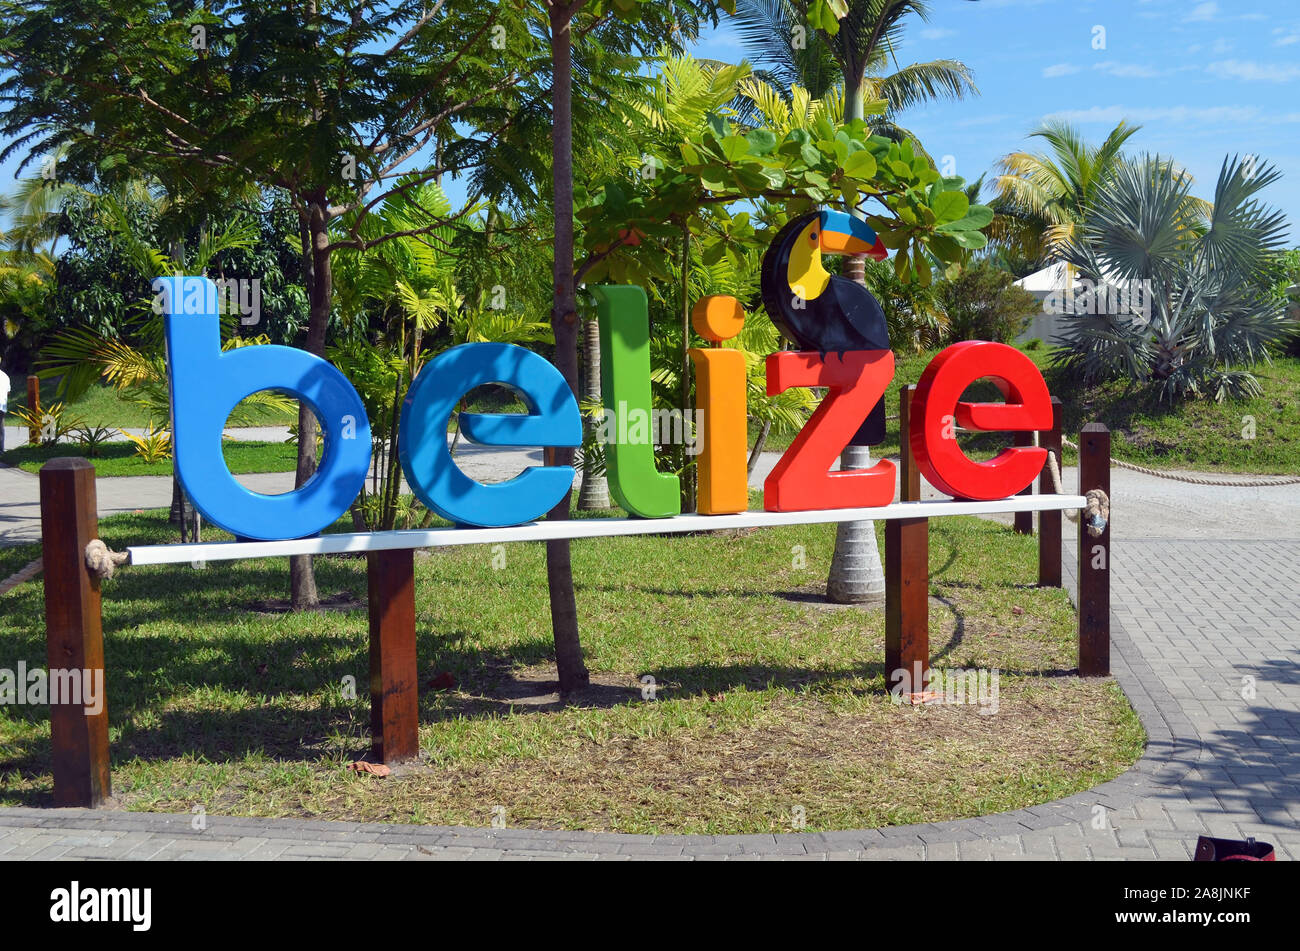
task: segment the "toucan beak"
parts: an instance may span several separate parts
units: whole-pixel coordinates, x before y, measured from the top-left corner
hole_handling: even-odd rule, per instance
[[[846,213],[837,211],[822,211],[821,215],[819,244],[822,251],[828,253],[855,254],[864,254],[877,261],[886,259],[888,253],[875,232],[865,222]]]

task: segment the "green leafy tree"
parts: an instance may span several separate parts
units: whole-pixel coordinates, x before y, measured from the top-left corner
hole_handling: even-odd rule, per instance
[[[844,105],[844,118],[865,118],[873,132],[897,139],[912,136],[894,121],[906,108],[939,99],[959,99],[979,93],[970,69],[958,60],[944,59],[898,66],[895,51],[910,20],[928,21],[930,5],[920,0],[845,0],[835,17],[825,17],[811,4],[797,0],[737,0],[735,19],[742,42],[760,70],[759,77],[783,93],[798,85],[817,99],[827,98],[838,84]],[[886,106],[873,117],[865,106],[875,100]]]
[[[1088,145],[1079,129],[1065,122],[1047,121],[1029,135],[1042,140],[1049,146],[1047,152],[1012,152],[998,161],[993,185],[998,194],[994,205],[998,217],[990,231],[997,245],[1017,261],[1023,261],[1026,273],[1048,263],[1067,241],[1077,237],[1097,196],[1125,161],[1123,146],[1141,127],[1120,121],[1100,145]]]
[[[362,249],[397,236],[360,237],[365,217],[394,190],[469,167],[500,128],[489,125],[506,103],[503,96],[521,80],[511,48],[494,46],[495,27],[515,36],[528,35],[521,8],[512,4],[481,6],[412,0],[298,0],[269,6],[244,0],[176,3],[162,0],[51,0],[23,3],[0,2],[0,60],[7,68],[0,95],[9,107],[0,128],[12,141],[3,156],[29,149],[33,157],[64,149],[63,174],[83,182],[127,168],[144,167],[215,206],[251,183],[284,192],[297,216],[309,313],[303,348],[322,357],[332,308],[332,253],[342,246]],[[302,485],[316,469],[315,421],[305,404],[300,408],[297,483]],[[319,601],[309,556],[290,559],[293,607],[309,608]],[[428,233],[454,220],[428,213],[416,230]],[[331,226],[348,214],[352,226],[344,236],[331,236]],[[403,176],[430,149],[438,158]]]
[[[881,306],[885,316],[891,343],[896,352],[907,347],[916,352],[939,346],[943,339],[947,326],[947,317],[939,298],[939,292],[946,282],[935,282],[928,286],[900,279],[891,261],[868,261],[865,266],[864,281]]]
[[[401,475],[397,450],[402,399],[415,375],[442,342],[451,345],[485,340],[528,345],[548,336],[545,323],[486,305],[491,295],[462,293],[454,231],[450,227],[426,234],[400,237],[362,251],[340,250],[334,272],[336,305],[344,322],[356,330],[352,339],[329,350],[330,358],[358,388],[370,417],[374,465],[370,482],[351,507],[356,530],[392,530],[403,514],[413,515],[415,507],[400,495]],[[423,183],[393,197],[370,213],[361,234],[411,231],[425,208],[446,214],[450,206],[437,184]]]
[[[936,297],[946,316],[946,341],[981,340],[1009,343],[1021,333],[1032,315],[1041,311],[1041,302],[1031,294],[1015,284],[1013,275],[990,261],[982,261],[964,269],[957,277],[935,285]]]
[[[8,232],[0,232],[0,368],[12,375],[24,374],[31,368],[33,357],[47,329],[47,300],[55,285],[55,260],[45,251],[25,248]],[[4,212],[4,203],[0,199],[0,213]]]

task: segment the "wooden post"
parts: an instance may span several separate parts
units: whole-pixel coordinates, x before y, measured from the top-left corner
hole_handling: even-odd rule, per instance
[[[1034,514],[1032,511],[1014,513],[1013,525],[1016,533],[1024,535],[1033,535]],[[1034,442],[1034,432],[1020,431],[1013,434],[1013,445],[1020,447],[1032,446]],[[1033,495],[1033,489],[1032,482],[1017,494],[1022,495]]]
[[[56,458],[44,464],[39,473],[49,694],[55,806],[96,808],[111,796],[100,583],[85,567],[85,548],[98,534],[94,466],[85,458]]]
[[[381,763],[393,763],[416,758],[419,751],[418,726],[418,673],[416,651],[414,585],[414,550],[371,551],[367,554],[372,752]]]
[[[1059,510],[1049,511],[1039,511],[1039,587],[1062,587],[1062,514]],[[1060,398],[1052,396],[1053,416],[1052,429],[1040,431],[1040,446],[1055,455],[1059,466],[1061,462],[1063,409]],[[1039,494],[1050,494],[1056,491],[1046,464],[1039,480]]]
[[[29,442],[33,445],[39,444],[41,427],[40,420],[41,412],[39,386],[39,378],[34,375],[27,375],[27,406],[30,413],[29,434]]]
[[[928,519],[918,518],[886,521],[886,632],[885,655],[886,688],[893,690],[899,688],[906,694],[922,694],[928,682]],[[920,474],[910,448],[911,404],[915,386],[900,389],[900,501],[921,501]]]
[[[1086,509],[1081,516],[1079,528],[1078,606],[1079,668],[1081,677],[1104,676],[1110,674],[1110,558],[1111,520],[1099,538],[1091,535],[1086,527],[1087,515]],[[1080,460],[1079,493],[1084,495],[1091,490],[1100,489],[1110,498],[1110,465],[1111,437],[1107,427],[1099,423],[1089,423],[1083,427],[1080,438]]]

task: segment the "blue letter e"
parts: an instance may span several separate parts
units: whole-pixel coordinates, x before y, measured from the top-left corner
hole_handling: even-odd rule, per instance
[[[458,524],[495,528],[534,521],[568,495],[576,471],[570,466],[531,466],[518,476],[503,483],[483,484],[465,475],[451,457],[447,442],[447,422],[462,395],[486,383],[502,383],[516,390],[529,408],[529,414],[459,414],[461,433],[472,442],[497,446],[571,447],[581,445],[582,429],[577,402],[560,372],[541,356],[518,346],[499,343],[471,343],[453,347],[433,359],[418,373],[406,396],[400,416],[399,457],[412,492],[430,509]]]
[[[237,536],[263,540],[298,538],[314,534],[330,525],[346,511],[363,486],[369,470],[371,443],[367,414],[359,395],[342,373],[321,358],[295,348],[267,345],[221,351],[216,285],[204,277],[159,278],[153,285],[163,304],[172,418],[175,469],[180,483],[204,518]],[[278,390],[308,404],[320,423],[324,440],[324,454],[314,475],[302,488],[279,495],[256,494],[240,485],[229,472],[222,453],[223,432],[228,415],[242,399],[261,390]]]

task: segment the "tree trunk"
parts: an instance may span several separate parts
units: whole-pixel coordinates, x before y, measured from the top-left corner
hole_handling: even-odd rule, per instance
[[[583,453],[582,480],[577,506],[581,510],[603,510],[611,507],[606,475],[603,470],[598,471],[591,454]],[[584,398],[597,403],[601,398],[601,372],[598,322],[594,320],[586,320],[584,324],[583,352],[584,356]],[[594,442],[591,433],[594,427],[592,415],[586,415],[583,420],[588,436],[588,445]]]
[[[873,521],[868,521],[842,522],[837,526],[836,542],[827,585],[827,599],[837,603],[874,604],[883,602],[885,597],[885,583]],[[856,469],[869,467],[871,463],[869,446],[847,446],[842,456],[840,469]]]
[[[328,245],[328,225],[325,215],[326,195],[313,196],[307,224],[310,243],[311,278],[309,290],[310,301],[308,331],[305,348],[308,352],[323,358],[326,333],[331,306],[332,278]],[[305,402],[299,402],[297,457],[295,487],[302,487],[316,471],[316,419]],[[311,556],[290,556],[291,605],[294,610],[313,609],[319,605],[319,596]]]
[[[555,365],[577,396],[577,314],[574,276],[573,182],[572,177],[572,57],[570,23],[573,7],[552,6],[550,16],[552,62],[554,241],[554,307],[551,320],[555,344]],[[547,541],[547,576],[560,694],[582,689],[589,684],[589,674],[584,663],[579,633],[569,540]],[[570,518],[570,493],[566,493],[548,514],[549,519],[561,520]],[[571,447],[556,447],[553,454],[555,465],[571,465],[574,453]]]
[[[172,480],[172,497],[169,512],[169,523],[175,525],[183,525],[183,511],[184,507],[183,498],[183,493],[181,488],[179,479],[174,469]]]
[[[687,416],[691,406],[691,362],[689,354],[691,339],[691,305],[689,299],[690,233],[688,228],[683,227],[680,293],[682,313],[682,331],[683,337],[680,370],[680,400],[683,417],[683,437],[685,432]],[[687,513],[696,511],[695,472],[684,442],[678,447],[681,472],[682,512]]]
[[[873,521],[838,523],[835,548],[827,584],[827,599],[839,603],[875,604],[884,601],[885,581]],[[845,122],[864,117],[861,71],[851,67],[845,74]],[[841,469],[867,468],[871,464],[869,447],[847,446],[841,458]],[[865,286],[865,255],[852,255],[847,262],[847,277]]]
[[[771,424],[770,420],[765,420],[756,439],[755,444],[750,454],[747,464],[747,476],[751,475],[760,459],[771,428]]]

